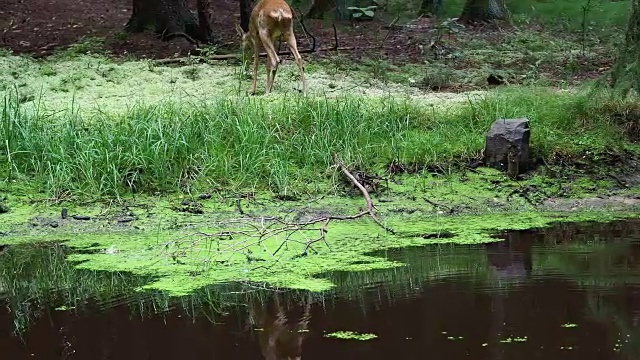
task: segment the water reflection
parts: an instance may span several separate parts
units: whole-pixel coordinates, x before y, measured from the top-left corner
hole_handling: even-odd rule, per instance
[[[471,246],[446,245],[397,249],[376,254],[408,265],[392,269],[326,275],[339,286],[324,294],[272,291],[247,285],[225,285],[203,289],[190,296],[174,299],[159,293],[133,293],[129,291],[139,279],[108,273],[89,273],[75,270],[62,260],[65,249],[28,250],[10,249],[0,257],[1,281],[6,308],[0,310],[0,320],[4,325],[0,334],[0,350],[9,359],[57,358],[90,359],[189,359],[212,358],[239,359],[413,359],[429,357],[451,359],[640,359],[640,220],[606,224],[562,225],[536,232],[516,232],[503,234],[505,242]],[[369,341],[328,339],[325,334],[342,330],[376,334],[379,338]],[[62,303],[76,307],[68,311],[52,310]],[[19,325],[24,329],[20,338],[10,331]]]
[[[257,336],[263,358],[267,360],[292,359],[301,359],[302,355],[302,343],[308,330],[312,300],[311,294],[308,294],[300,303],[295,306],[286,303],[281,293],[274,293],[270,300],[266,302],[252,301],[250,305],[249,323],[253,326]],[[301,314],[297,310],[302,310]]]

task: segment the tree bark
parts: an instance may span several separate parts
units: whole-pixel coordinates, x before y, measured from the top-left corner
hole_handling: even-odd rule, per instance
[[[465,23],[472,22],[492,21],[501,20],[508,20],[509,16],[508,10],[505,4],[504,0],[467,0],[462,13],[459,18],[461,22]]]
[[[210,33],[207,18],[204,13],[207,6],[202,0],[199,0],[198,9],[203,11],[200,15],[201,21],[205,21],[204,26],[200,26],[198,19],[188,8],[185,0],[133,0],[133,10],[132,15],[128,22],[125,26],[125,30],[131,32],[142,32],[151,28],[165,40],[178,36],[186,37],[191,43],[196,39],[205,42],[209,40]]]
[[[241,0],[239,1],[240,7],[240,25],[241,29],[245,32],[249,32],[249,26],[251,14],[253,6],[253,1],[251,0]]]
[[[636,94],[640,93],[640,0],[632,0],[631,5],[631,13],[627,28],[625,42],[619,51],[618,58],[611,72],[610,86],[624,95],[628,95],[631,90],[635,90]]]
[[[322,19],[327,12],[332,9],[336,7],[336,0],[313,0],[311,7],[305,16],[306,18],[315,19]]]
[[[420,15],[431,14],[435,15],[438,14],[442,6],[442,0],[422,0],[422,1],[419,13]]]
[[[355,7],[368,6],[372,3],[368,0],[314,0],[311,7],[305,16],[306,18],[317,19],[321,19],[331,10],[335,10],[335,20],[351,20],[352,11],[347,8],[353,6]]]

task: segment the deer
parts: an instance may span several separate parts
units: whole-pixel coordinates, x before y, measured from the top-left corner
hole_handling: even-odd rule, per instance
[[[274,81],[278,66],[281,61],[274,46],[274,40],[280,37],[286,42],[295,60],[298,67],[302,84],[302,92],[306,93],[307,89],[302,58],[298,51],[296,41],[293,30],[293,13],[289,5],[283,0],[259,0],[253,9],[251,14],[248,31],[244,32],[240,26],[236,23],[236,28],[242,39],[242,47],[244,51],[250,45],[253,49],[253,79],[252,86],[249,92],[252,96],[256,92],[260,50],[260,43],[265,49],[268,57],[266,65],[267,69],[267,81],[265,94],[269,94],[272,90]]]

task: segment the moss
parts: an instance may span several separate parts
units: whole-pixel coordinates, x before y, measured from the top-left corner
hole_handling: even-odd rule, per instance
[[[53,112],[70,110],[70,103],[75,107],[71,110],[90,114],[107,110],[113,113],[120,113],[141,102],[151,105],[172,101],[179,103],[197,102],[208,99],[244,94],[249,87],[251,79],[240,77],[240,67],[228,65],[189,64],[185,67],[160,66],[149,60],[116,62],[102,55],[91,55],[75,54],[71,57],[61,56],[41,62],[26,57],[7,55],[0,56],[0,90],[10,90],[18,86],[22,98],[31,99],[23,105]],[[348,93],[352,95],[360,94],[375,97],[386,97],[390,92],[400,97],[413,97],[440,106],[443,96],[454,102],[467,100],[467,95],[447,94],[422,94],[416,89],[405,84],[405,80],[397,79],[400,83],[391,81],[362,83],[360,73],[338,72],[332,74],[329,67],[310,72],[307,76],[310,92],[334,97]],[[291,62],[280,67],[271,99],[285,99],[293,93],[297,93],[296,87],[300,85],[295,81],[283,81],[297,76],[297,67]],[[263,87],[265,74],[260,72],[259,84]]]
[[[368,333],[360,333],[349,331],[337,331],[337,332],[326,334],[325,337],[340,339],[349,339],[362,341],[371,340],[377,338],[378,336],[374,334]]]

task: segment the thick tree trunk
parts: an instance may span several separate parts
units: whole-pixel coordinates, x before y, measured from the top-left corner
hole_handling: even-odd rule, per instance
[[[305,16],[306,18],[317,19],[322,19],[327,12],[332,9],[336,8],[336,0],[314,0],[311,7]]]
[[[421,15],[430,14],[434,14],[432,15],[438,14],[442,6],[442,0],[422,0],[421,7],[419,13]]]
[[[636,94],[640,94],[640,0],[632,0],[631,9],[631,13],[627,29],[625,42],[623,46],[619,51],[618,59],[611,72],[610,85],[615,89],[624,95],[628,95],[631,90],[635,90]]]
[[[210,15],[209,7],[210,3],[209,0],[197,0],[198,27],[198,36],[200,40],[204,42],[209,43],[213,42],[213,32],[211,28]]]
[[[136,32],[142,32],[151,28],[165,40],[178,36],[186,37],[190,42],[195,39],[203,41],[209,40],[208,23],[201,28],[196,17],[188,8],[185,0],[133,0],[133,10],[132,15],[125,27],[125,31]],[[199,8],[206,8],[206,5],[199,0]],[[200,17],[204,19],[206,18],[203,13]]]
[[[500,20],[507,20],[509,17],[509,13],[506,7],[504,0],[467,0],[460,18],[461,22],[491,21]]]

